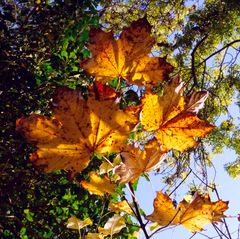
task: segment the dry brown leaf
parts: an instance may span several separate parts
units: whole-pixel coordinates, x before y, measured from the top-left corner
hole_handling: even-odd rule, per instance
[[[92,29],[90,32],[90,39],[88,47],[92,54],[92,58],[84,60],[80,62],[81,67],[87,71],[90,74],[96,77],[96,80],[104,83],[110,81],[117,76],[135,84],[154,84],[168,78],[168,74],[172,71],[173,67],[168,63],[167,63],[165,58],[156,57],[154,58],[148,56],[155,41],[153,37],[150,36],[151,31],[151,27],[146,18],[144,18],[134,22],[128,27],[124,28],[118,40],[114,39],[113,32],[105,32],[99,29]]]
[[[83,99],[79,92],[64,88],[58,90],[55,99],[54,118],[34,114],[27,118],[22,118],[17,121],[17,130],[23,134],[28,141],[36,143],[37,151],[32,155],[31,159],[37,166],[43,166],[46,172],[50,172],[57,169],[64,169],[72,171],[74,173],[80,172],[88,166],[91,157],[94,152],[103,153],[117,152],[121,151],[130,132],[138,121],[138,112],[120,110],[113,99],[109,99],[101,101],[95,99],[95,94],[91,94],[87,101]]]
[[[162,147],[162,151],[167,151],[172,148],[183,152],[183,151],[196,146],[197,145],[196,138],[203,138],[213,130],[214,126],[209,123],[198,118],[196,114],[206,99],[206,93],[202,94],[195,94],[195,99],[190,100],[186,104],[186,98],[182,94],[182,83],[179,78],[175,78],[171,83],[165,86],[163,95],[159,96],[151,92],[147,92],[143,100],[143,108],[141,114],[141,122],[143,125],[145,130],[155,131],[155,136]]]
[[[84,180],[80,182],[80,185],[84,188],[89,191],[89,193],[97,195],[102,196],[106,193],[113,193],[116,186],[115,184],[111,183],[110,179],[106,176],[102,177],[100,176],[95,172],[90,172],[89,177],[90,175],[90,180],[89,182]]]
[[[154,201],[154,212],[150,215],[145,218],[157,223],[162,226],[175,225],[181,224],[185,227],[192,232],[201,231],[206,224],[211,223],[220,222],[223,217],[226,217],[222,214],[228,209],[228,202],[220,200],[212,203],[208,195],[202,196],[196,193],[192,198],[190,202],[185,201],[187,200],[182,200],[176,209],[173,203],[169,196],[159,191]]]
[[[133,182],[140,176],[144,173],[159,168],[160,164],[165,157],[165,154],[163,154],[156,139],[152,139],[145,145],[144,150],[139,149],[141,148],[136,148],[132,145],[127,145],[121,154],[123,161],[124,162],[115,168],[115,173],[116,173],[120,176],[119,183],[126,183],[131,181]]]

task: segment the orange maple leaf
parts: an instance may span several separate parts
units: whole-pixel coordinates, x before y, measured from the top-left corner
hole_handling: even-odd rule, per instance
[[[189,99],[183,96],[182,95],[182,81],[177,76],[171,83],[166,85],[164,89],[164,93],[161,97],[151,92],[147,92],[143,100],[143,108],[141,114],[141,122],[145,130],[154,131],[157,139],[162,147],[162,151],[167,151],[170,149],[176,149],[182,152],[189,148],[197,146],[196,137],[202,138],[204,137],[213,130],[214,126],[209,123],[198,118],[196,114],[197,112],[202,106],[207,97],[207,92],[195,92],[193,96]]]
[[[155,42],[154,38],[150,36],[151,31],[151,27],[146,18],[144,18],[132,23],[130,27],[126,27],[122,32],[119,39],[115,41],[113,32],[105,32],[100,29],[91,29],[90,34],[90,39],[88,47],[92,54],[92,58],[80,61],[80,66],[90,74],[96,77],[96,80],[104,83],[110,81],[115,77],[122,78],[131,83],[143,85],[144,84],[153,84],[168,78],[168,74],[172,71],[173,67],[168,63],[166,62],[165,58],[155,57],[149,57],[148,54],[150,53],[151,49]]]
[[[32,155],[31,160],[37,165],[44,166],[46,173],[58,169],[64,169],[72,171],[72,173],[80,172],[88,166],[91,157],[94,152],[103,153],[117,152],[121,151],[130,132],[138,120],[138,113],[130,111],[120,110],[113,99],[109,99],[101,101],[95,99],[95,95],[92,91],[87,101],[83,99],[79,92],[63,88],[57,91],[55,100],[54,117],[48,117],[34,114],[27,118],[22,118],[17,121],[17,130],[23,134],[28,141],[36,143],[37,151]]]
[[[165,155],[161,150],[159,145],[156,139],[152,139],[145,145],[144,150],[137,148],[132,145],[127,145],[121,153],[121,157],[123,158],[123,163],[115,167],[114,172],[120,176],[119,183],[126,183],[131,181],[134,182],[140,176],[144,173],[159,168],[160,164],[165,157]]]
[[[223,201],[219,200],[215,202],[211,202],[209,195],[202,196],[196,193],[189,202],[183,199],[175,209],[173,203],[169,196],[159,191],[154,201],[154,210],[152,214],[146,217],[146,219],[156,222],[161,226],[176,225],[181,224],[185,227],[192,232],[201,231],[205,225],[209,223],[220,222],[223,217],[225,217],[222,213],[228,209],[228,202]]]
[[[102,196],[106,193],[113,193],[115,188],[115,186],[110,180],[107,176],[102,177],[100,176],[95,172],[90,172],[89,177],[90,175],[90,182],[84,180],[80,182],[80,185],[90,192],[92,194]]]

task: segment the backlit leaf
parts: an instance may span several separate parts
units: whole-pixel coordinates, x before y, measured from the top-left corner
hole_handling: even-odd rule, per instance
[[[112,183],[111,183],[110,179],[106,176],[105,177],[101,177],[95,172],[90,172],[90,182],[88,182],[84,180],[80,182],[81,186],[85,188],[87,190],[92,194],[96,194],[97,195],[102,196],[106,193],[113,193],[116,186]]]
[[[221,222],[221,219],[226,216],[222,215],[228,208],[228,202],[223,201],[219,200],[215,202],[211,202],[210,197],[207,195],[203,196],[196,193],[189,202],[183,199],[176,208],[173,203],[169,196],[159,191],[156,198],[154,200],[154,212],[150,215],[145,218],[157,223],[162,226],[183,224],[182,225],[192,232],[201,231],[206,224],[210,223]]]
[[[108,220],[104,226],[104,228],[100,227],[98,227],[98,231],[104,235],[105,236],[109,235],[112,236],[114,234],[118,233],[126,226],[125,221],[123,217],[118,215],[114,215],[113,217]]]
[[[84,60],[80,62],[81,67],[87,71],[90,74],[96,77],[96,80],[104,83],[110,81],[116,77],[124,79],[135,84],[153,84],[168,78],[168,74],[172,71],[173,67],[166,62],[165,58],[160,58],[158,57],[154,58],[148,56],[155,41],[153,37],[150,36],[151,31],[151,27],[146,18],[144,18],[134,22],[128,27],[124,28],[118,40],[114,39],[113,32],[105,32],[99,29],[92,29],[90,32],[90,40],[88,47],[92,54],[92,58]]]
[[[72,229],[79,230],[89,225],[92,225],[93,222],[92,221],[90,218],[88,218],[84,220],[83,221],[79,219],[74,216],[73,216],[69,218],[67,222],[67,228]]]
[[[133,212],[131,208],[126,200],[123,200],[125,201],[114,203],[110,203],[109,205],[109,209],[114,212],[118,213],[120,212],[124,212],[128,214],[133,214]]]
[[[215,127],[209,123],[198,118],[196,113],[202,106],[207,96],[206,91],[193,94],[198,97],[193,97],[188,101],[182,94],[182,81],[177,77],[169,84],[165,86],[163,95],[159,96],[151,92],[147,92],[143,100],[143,108],[141,114],[141,122],[145,130],[154,131],[156,137],[162,148],[162,151],[167,151],[170,149],[176,149],[183,152],[185,150],[196,146],[197,144],[196,137],[203,138]]]
[[[120,152],[125,145],[125,142],[130,132],[138,120],[138,113],[133,111],[133,109],[124,111],[119,109],[114,99],[98,100],[95,99],[95,95],[92,91],[86,102],[78,91],[73,91],[65,88],[58,90],[54,102],[54,117],[48,117],[34,114],[27,118],[22,118],[17,120],[17,130],[23,134],[27,140],[36,144],[38,149],[32,156],[31,159],[36,165],[43,166],[46,172],[50,172],[56,169],[64,169],[72,171],[73,173],[80,172],[88,166],[91,157],[94,152],[103,153]]]
[[[127,145],[121,155],[123,159],[123,163],[116,167],[115,169],[115,173],[116,173],[120,176],[119,183],[126,183],[130,181],[134,182],[140,176],[144,173],[159,168],[160,164],[165,157],[165,154],[163,154],[158,143],[156,139],[152,139],[145,145],[144,150],[139,149],[141,148],[136,148],[132,145]]]

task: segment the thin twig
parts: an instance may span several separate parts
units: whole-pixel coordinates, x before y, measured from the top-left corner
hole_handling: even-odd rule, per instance
[[[127,201],[125,202],[127,202],[129,207],[130,207],[136,218],[137,218],[137,215],[135,211],[130,203],[124,195],[123,198],[123,199]]]
[[[200,62],[198,66],[199,66],[204,63],[208,60],[215,55],[219,53],[223,50],[238,42],[240,42],[240,39],[236,39],[238,40],[235,40],[227,44],[223,47],[210,55],[201,62]]]
[[[191,173],[192,171],[192,169],[190,169],[190,170],[186,176],[185,176],[183,180],[182,178],[182,180],[174,189],[169,195],[170,197],[181,185],[188,177]]]
[[[222,239],[222,235],[225,236],[228,239],[228,237],[213,222],[212,225],[219,236]],[[221,234],[223,234],[221,235]]]
[[[110,162],[108,158],[104,156],[102,156],[105,161],[111,165],[111,167],[114,167],[114,165]]]
[[[130,189],[132,192],[131,196],[132,194],[132,197],[134,206],[136,211],[137,217],[138,223],[139,221],[140,226],[143,231],[144,235],[145,235],[146,239],[150,239],[150,237],[147,232],[145,226],[145,224],[143,223],[141,215],[139,210],[139,206],[136,200],[136,198],[137,197],[133,196],[134,195],[134,191],[131,183],[128,184]]]
[[[231,235],[231,233],[230,232],[226,221],[224,217],[223,220],[223,222],[225,226],[228,236],[230,239],[232,238]],[[216,188],[215,184],[214,183],[214,187],[213,191],[215,192],[218,199],[219,201],[220,199],[220,197]]]
[[[195,231],[193,234],[189,239],[192,239],[197,233]]]
[[[152,237],[152,236],[165,228],[166,228],[174,221],[181,209],[182,208],[178,208],[177,212],[176,213],[169,223],[166,225],[160,228],[159,228],[150,235],[149,238]]]

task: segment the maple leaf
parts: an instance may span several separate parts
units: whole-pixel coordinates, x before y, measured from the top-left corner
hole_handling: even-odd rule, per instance
[[[136,179],[144,173],[159,168],[160,164],[165,157],[165,156],[164,152],[163,154],[156,139],[152,139],[146,144],[145,145],[144,150],[137,148],[132,145],[127,145],[121,154],[121,155],[123,159],[123,163],[116,167],[114,171],[120,176],[119,183],[126,183],[130,181],[134,182]]]
[[[125,221],[123,217],[118,215],[114,215],[113,217],[108,220],[104,226],[104,228],[100,227],[98,227],[98,231],[104,235],[105,236],[109,235],[112,236],[114,234],[118,233],[126,226]]]
[[[209,195],[202,196],[196,193],[189,202],[183,199],[176,208],[173,203],[169,196],[159,191],[154,201],[154,210],[152,214],[146,217],[146,219],[157,223],[162,226],[175,225],[181,224],[185,227],[192,232],[201,231],[205,225],[209,223],[220,222],[223,217],[225,217],[222,213],[228,209],[228,202],[223,201],[219,200],[215,202],[211,202]]]
[[[110,180],[107,176],[103,177],[101,177],[95,172],[90,172],[89,177],[90,175],[90,182],[88,182],[84,180],[80,182],[80,185],[90,192],[92,194],[102,196],[106,193],[113,193],[115,188],[115,186]]]
[[[151,31],[151,27],[146,18],[144,18],[134,22],[128,27],[124,28],[118,40],[115,40],[113,32],[105,32],[99,29],[90,29],[90,39],[88,47],[92,54],[92,58],[84,60],[80,62],[81,67],[87,71],[90,74],[96,77],[96,80],[104,83],[110,81],[116,77],[124,79],[135,84],[153,84],[168,78],[168,74],[172,71],[173,67],[163,58],[157,57],[153,58],[148,56],[155,42],[154,38],[150,36]]]
[[[159,96],[151,92],[147,92],[143,100],[143,108],[141,114],[141,122],[145,130],[154,131],[157,139],[162,147],[162,151],[167,151],[172,148],[182,152],[189,148],[197,146],[196,137],[202,138],[204,137],[213,130],[214,126],[209,123],[198,118],[196,114],[203,104],[207,97],[207,92],[202,92],[194,93],[194,97],[190,97],[190,100],[182,95],[182,84],[181,80],[178,76],[170,83],[165,86],[163,95]]]
[[[126,200],[123,200],[125,201],[114,203],[110,203],[109,205],[109,209],[114,212],[118,213],[120,212],[124,212],[128,214],[133,214],[133,212],[131,208]]]
[[[57,169],[64,169],[72,171],[73,174],[81,171],[88,166],[91,157],[94,152],[103,153],[117,152],[121,151],[130,132],[138,120],[138,113],[131,110],[126,111],[120,110],[113,99],[109,99],[100,101],[95,99],[95,95],[92,91],[86,102],[78,91],[73,91],[65,88],[59,89],[54,100],[54,117],[48,117],[34,114],[27,118],[22,118],[17,120],[17,130],[23,134],[28,141],[36,143],[37,150],[30,159],[37,165],[43,166],[46,172],[50,172]]]
[[[69,218],[67,222],[67,228],[72,229],[79,230],[89,225],[92,225],[93,222],[92,221],[90,218],[88,218],[84,220],[83,221],[74,216],[73,216]]]

